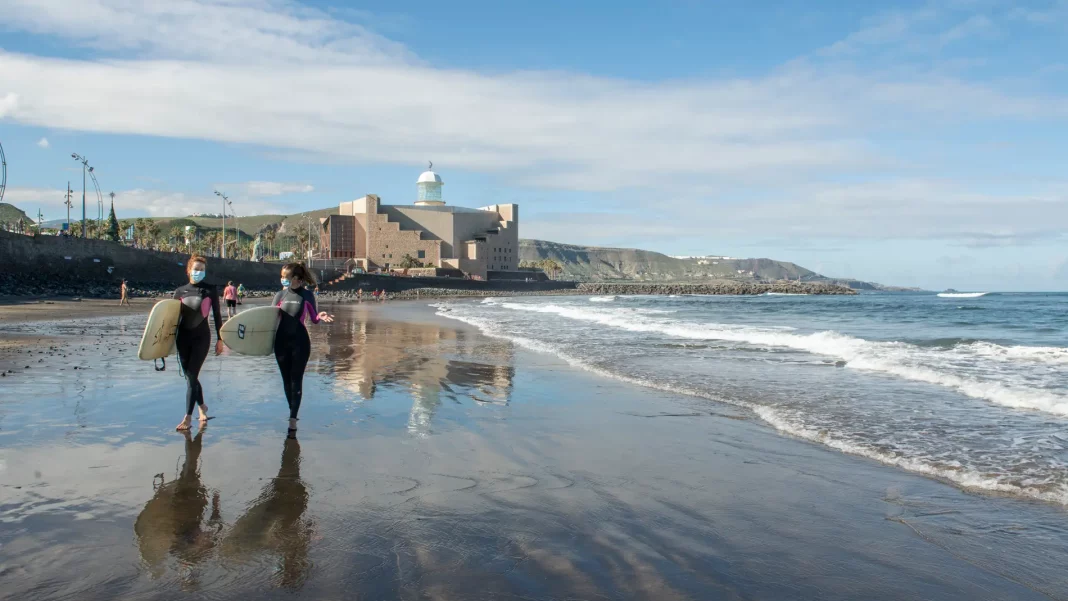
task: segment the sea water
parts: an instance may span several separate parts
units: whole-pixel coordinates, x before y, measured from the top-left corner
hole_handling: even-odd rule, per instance
[[[640,385],[743,407],[777,430],[839,450],[951,482],[964,488],[1016,495],[1068,506],[1068,294],[991,294],[971,299],[941,298],[932,293],[867,293],[854,296],[598,296],[497,298],[439,303],[439,314],[478,326],[489,335],[507,338],[531,349],[556,355],[581,368]]]

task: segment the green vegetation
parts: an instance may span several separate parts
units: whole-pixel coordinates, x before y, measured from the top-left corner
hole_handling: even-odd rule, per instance
[[[405,254],[404,256],[398,265],[400,268],[405,270],[413,268],[420,268],[425,267],[423,263],[409,254]]]
[[[119,242],[119,226],[114,209],[113,203],[112,203],[108,219],[107,238],[114,242]]]
[[[13,205],[6,203],[0,203],[0,228],[7,229],[16,229],[19,222],[23,222],[23,227],[30,227],[34,222],[24,212]]]
[[[556,260],[551,258],[536,260],[521,260],[518,266],[522,269],[540,269],[544,272],[551,278],[555,279],[556,275],[564,271],[564,266]]]

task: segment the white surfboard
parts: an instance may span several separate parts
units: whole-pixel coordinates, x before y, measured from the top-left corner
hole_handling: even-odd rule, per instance
[[[258,356],[273,354],[275,334],[279,320],[280,310],[277,306],[251,308],[243,311],[226,321],[220,331],[220,336],[227,347],[240,354]]]
[[[167,356],[174,350],[177,329],[181,314],[181,301],[174,299],[168,299],[157,302],[151,310],[138,350],[138,358],[142,360],[156,360]]]

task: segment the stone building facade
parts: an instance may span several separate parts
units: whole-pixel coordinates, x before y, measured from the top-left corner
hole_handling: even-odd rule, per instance
[[[384,205],[378,196],[370,195],[351,201],[340,203],[338,213],[322,219],[321,244],[323,251],[322,258],[351,260],[354,265],[368,271],[397,269],[406,254],[411,256],[427,266],[459,270],[474,277],[485,279],[489,271],[517,271],[519,262],[518,231],[518,204],[502,204],[473,209],[446,205],[441,196],[443,182],[438,174],[428,170],[419,176],[417,201],[411,205]]]

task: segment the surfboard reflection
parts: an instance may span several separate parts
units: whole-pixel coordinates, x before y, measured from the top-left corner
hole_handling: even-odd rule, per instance
[[[200,480],[199,461],[202,448],[203,428],[194,438],[185,430],[185,457],[177,479],[166,483],[164,474],[157,474],[160,484],[153,483],[155,494],[146,504],[136,520],[134,527],[142,560],[154,577],[161,577],[166,570],[168,556],[173,556],[185,573],[185,585],[195,585],[197,574],[193,568],[211,555],[223,527],[219,507],[219,495],[216,490],[211,494],[210,503],[211,509],[206,525],[203,518],[209,505],[209,491]]]
[[[273,559],[274,573],[272,578],[274,585],[297,590],[304,584],[312,566],[308,556],[313,530],[312,523],[305,516],[310,495],[300,476],[300,445],[294,436],[285,440],[279,472],[262,490],[260,494],[230,529],[221,546],[223,556],[228,559],[246,562],[252,560]]]

